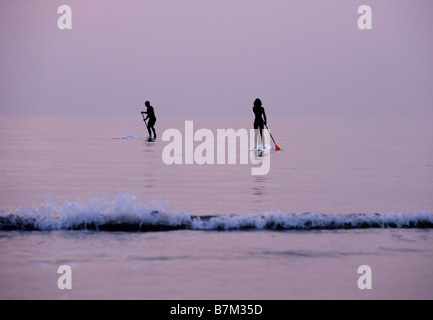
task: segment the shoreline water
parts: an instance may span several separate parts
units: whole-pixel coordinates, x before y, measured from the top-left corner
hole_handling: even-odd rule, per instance
[[[433,234],[431,228],[407,228],[414,221],[431,221],[433,179],[431,118],[406,121],[399,119],[275,119],[269,127],[283,150],[271,153],[270,172],[264,176],[251,176],[251,165],[164,165],[161,156],[164,143],[160,140],[153,143],[138,139],[119,139],[123,136],[144,136],[145,129],[140,118],[116,118],[13,117],[0,117],[0,174],[2,178],[0,197],[1,223],[14,226],[25,223],[50,231],[0,231],[0,298],[7,299],[431,299],[433,290]],[[199,230],[173,230],[169,232],[142,232],[75,230],[57,230],[83,224],[105,225],[106,219],[113,220],[112,229],[131,222],[133,226],[173,225],[196,222]],[[251,118],[220,121],[204,119],[194,119],[194,127],[213,130],[223,126],[237,128],[251,126]],[[72,290],[60,290],[56,284],[60,276],[57,272],[60,265],[69,265],[72,271]],[[357,285],[359,266],[371,266],[373,290],[360,290]],[[158,119],[156,129],[161,135],[165,128],[183,128],[185,119]],[[343,228],[366,224],[377,228]],[[307,229],[292,230],[297,225]]]
[[[215,232],[182,230],[169,232],[145,232],[43,231],[32,232],[10,231],[0,231],[0,252],[1,256],[0,299],[61,299],[204,300],[296,300],[397,299],[431,299],[433,295],[432,251],[433,235],[431,229],[363,229],[359,230],[264,231],[231,231]],[[72,290],[60,290],[57,285],[60,275],[56,272],[61,265],[71,266],[72,276]],[[364,265],[370,266],[372,271],[372,290],[361,290],[357,284],[359,277],[358,268]]]

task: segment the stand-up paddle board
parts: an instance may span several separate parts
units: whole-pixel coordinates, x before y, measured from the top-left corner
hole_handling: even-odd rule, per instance
[[[257,147],[258,148],[251,148],[248,150],[253,151],[268,151],[272,149],[274,148],[271,145],[267,144],[265,144],[265,149],[263,149],[262,144],[258,144]]]
[[[139,139],[142,140],[146,140],[150,142],[154,142],[155,140],[155,139],[147,137],[143,137],[129,136],[123,136],[120,138],[112,138],[115,139],[125,139],[123,140],[131,139],[135,140]]]
[[[122,136],[121,139],[148,139],[143,137],[129,136]]]

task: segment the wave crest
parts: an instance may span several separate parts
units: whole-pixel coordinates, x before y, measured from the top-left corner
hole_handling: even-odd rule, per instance
[[[347,214],[291,213],[283,213],[279,211],[272,211],[261,215],[253,214],[213,216],[193,216],[184,211],[173,214],[166,202],[153,201],[148,204],[143,204],[134,197],[127,195],[119,195],[115,199],[95,198],[86,203],[81,201],[64,201],[61,205],[56,205],[48,199],[37,208],[22,206],[16,210],[0,212],[0,230],[39,230],[43,231],[58,230],[86,230],[109,231],[146,231],[191,230],[311,230],[377,228],[433,228],[433,214],[426,210],[408,214],[403,213]]]

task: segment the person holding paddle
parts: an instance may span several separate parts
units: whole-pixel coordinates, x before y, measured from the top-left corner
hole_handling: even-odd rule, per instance
[[[268,131],[266,115],[264,108],[260,99],[258,97],[254,102],[253,110],[255,117],[254,121],[255,137],[255,148],[257,151],[257,137],[258,133],[257,130],[260,129],[260,132],[262,144],[262,149],[265,150],[266,146],[263,134],[264,127],[266,127]],[[276,144],[274,139],[271,133],[269,132],[270,136],[272,139],[275,145],[275,150],[277,151],[282,149]]]
[[[156,118],[154,110],[155,109],[151,106],[149,101],[147,101],[146,100],[145,105],[147,108],[147,110],[145,111],[141,111],[141,113],[143,117],[143,121],[144,121],[147,127],[149,135],[148,140],[152,140],[152,130],[154,135],[153,140],[157,139],[156,138],[156,132],[154,126],[156,122]],[[145,118],[144,119],[144,114],[147,114],[147,117]],[[146,120],[149,120],[147,124],[146,124]]]
[[[262,144],[262,148],[265,149],[266,145],[264,140],[263,133],[264,125],[266,125],[266,114],[263,106],[261,100],[257,98],[254,102],[253,110],[255,117],[254,121],[255,139],[255,149],[257,149],[257,134],[258,136],[257,130],[260,129],[260,133]]]

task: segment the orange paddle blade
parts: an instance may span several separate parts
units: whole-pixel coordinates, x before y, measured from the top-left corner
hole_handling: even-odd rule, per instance
[[[275,147],[276,151],[281,150],[281,148],[277,145],[275,143]]]

